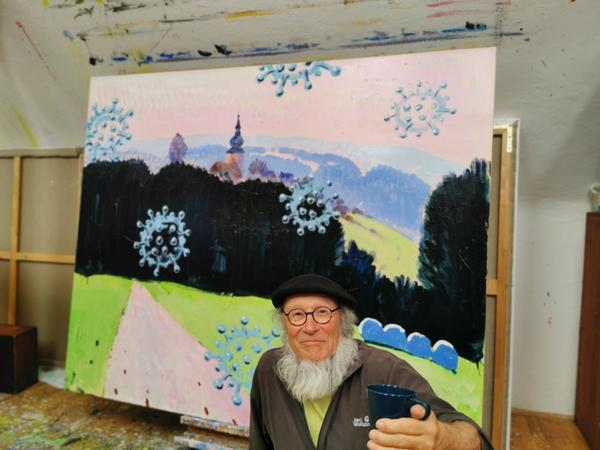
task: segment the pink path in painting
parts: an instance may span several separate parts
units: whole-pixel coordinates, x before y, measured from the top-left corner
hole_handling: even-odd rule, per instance
[[[105,397],[130,403],[144,405],[154,408],[247,426],[249,422],[249,399],[247,394],[241,392],[242,402],[241,406],[235,406],[230,399],[234,393],[231,388],[224,387],[222,391],[216,390],[211,383],[219,375],[215,370],[216,362],[212,361],[205,361],[204,356],[207,350],[182,328],[164,308],[152,298],[151,293],[138,283],[134,283],[125,313],[121,320],[108,365],[105,386]]]

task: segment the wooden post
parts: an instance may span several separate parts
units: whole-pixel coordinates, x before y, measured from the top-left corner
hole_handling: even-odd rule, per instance
[[[491,437],[494,448],[503,449],[505,443],[508,370],[507,364],[508,358],[508,338],[509,310],[511,279],[510,274],[512,263],[512,243],[514,203],[514,175],[513,128],[509,126],[501,131],[503,141],[501,156],[498,228],[497,273],[496,292],[496,316],[494,352],[494,372],[492,416],[492,428]]]
[[[8,313],[7,318],[8,324],[12,325],[16,324],[17,310],[17,288],[18,266],[17,255],[19,248],[20,226],[21,181],[22,169],[22,157],[16,156],[13,161],[13,181],[12,196],[10,250],[9,269],[8,296]]]

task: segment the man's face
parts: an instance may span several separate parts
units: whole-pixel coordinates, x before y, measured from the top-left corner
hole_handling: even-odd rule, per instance
[[[290,323],[287,317],[284,318],[284,324],[288,338],[289,345],[297,357],[304,360],[317,361],[323,360],[330,357],[335,353],[341,334],[340,310],[333,312],[330,322],[323,324],[318,324],[314,319],[312,315],[308,315],[304,324],[300,326],[295,326]],[[306,294],[289,297],[284,304],[283,310],[286,314],[295,309],[299,309],[305,312],[315,311],[320,307],[326,307],[333,310],[338,307],[336,302],[330,298],[319,295]]]

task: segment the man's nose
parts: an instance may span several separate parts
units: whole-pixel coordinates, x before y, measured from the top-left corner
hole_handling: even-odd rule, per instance
[[[315,318],[311,315],[307,315],[307,320],[305,324],[304,325],[304,329],[306,332],[313,333],[318,331],[319,330],[319,326],[314,319]]]

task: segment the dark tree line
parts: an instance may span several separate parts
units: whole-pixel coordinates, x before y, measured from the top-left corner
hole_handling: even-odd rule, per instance
[[[419,249],[419,284],[403,276],[397,277],[392,280],[376,272],[372,256],[360,250],[353,241],[343,256],[343,261],[337,276],[344,285],[351,288],[359,301],[358,318],[373,317],[384,324],[393,323],[402,325],[408,334],[415,331],[425,334],[433,342],[442,339],[450,341],[456,348],[460,355],[476,363],[482,358],[485,320],[485,294],[487,231],[489,206],[487,162],[476,160],[462,175],[448,175],[433,192],[426,206],[423,233]]]
[[[280,183],[270,183],[254,180],[235,184],[224,182],[202,169],[183,164],[173,164],[166,166],[153,176],[143,161],[96,162],[85,167],[84,171],[76,271],[84,275],[99,274],[112,274],[145,280],[152,279],[168,280],[203,289],[268,296],[277,285],[289,277],[306,272],[317,272],[331,277],[343,251],[343,231],[338,221],[332,221],[325,234],[307,233],[301,238],[293,225],[283,225],[281,218],[287,212],[278,199],[281,193],[289,194],[289,189]],[[176,274],[171,269],[161,269],[158,277],[154,277],[152,268],[139,266],[140,256],[133,246],[141,230],[136,224],[148,220],[147,210],[160,211],[164,204],[175,214],[183,210],[187,216],[183,219],[191,233],[186,245],[190,250],[190,255],[179,258],[180,272]]]
[[[483,340],[485,320],[486,279],[487,269],[487,237],[489,206],[488,164],[482,160],[475,160],[463,174],[459,175],[452,174],[446,177],[440,186],[432,194],[425,209],[424,231],[419,250],[419,279],[430,295],[432,327],[436,335],[452,337],[457,342],[462,343],[459,353],[470,355],[470,359],[478,361],[483,355]]]
[[[409,333],[415,331],[425,334],[433,341],[443,339],[451,341],[461,356],[476,362],[482,357],[485,316],[486,241],[488,208],[488,177],[486,161],[475,161],[462,175],[448,175],[432,193],[426,206],[422,240],[419,249],[419,284],[403,276],[390,279],[378,273],[372,258],[352,241],[345,252],[343,230],[338,220],[332,220],[323,235],[311,231],[299,237],[295,226],[282,223],[282,216],[288,212],[278,199],[281,193],[289,194],[289,189],[282,183],[251,180],[236,184],[225,182],[201,169],[179,163],[168,164],[153,176],[143,161],[93,163],[85,167],[84,171],[76,271],[84,275],[110,274],[146,280],[153,279],[168,280],[211,291],[268,296],[277,285],[294,275],[312,272],[332,277],[354,294],[358,300],[358,318],[372,317],[382,322],[400,324]],[[147,210],[160,211],[164,204],[176,213],[184,210],[186,227],[192,231],[187,243],[190,255],[179,259],[180,273],[164,268],[156,278],[151,268],[139,266],[140,256],[133,246],[141,231],[136,224],[147,219]]]

